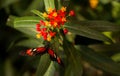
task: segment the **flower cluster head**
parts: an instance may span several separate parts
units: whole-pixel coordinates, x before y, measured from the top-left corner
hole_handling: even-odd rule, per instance
[[[49,7],[48,12],[44,12],[43,14],[43,18],[44,16],[45,20],[39,20],[41,21],[37,24],[36,25],[36,31],[39,33],[36,35],[38,39],[39,38],[42,36],[44,40],[51,41],[51,38],[55,37],[57,33],[57,29],[63,29],[63,30],[66,35],[68,31],[64,26],[65,22],[67,22],[67,19],[65,19],[69,16],[74,16],[74,11],[70,11],[67,16],[66,7],[63,7],[59,10],[58,10],[50,8]]]

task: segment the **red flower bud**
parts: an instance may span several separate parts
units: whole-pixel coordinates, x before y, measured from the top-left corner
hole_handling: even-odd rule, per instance
[[[36,29],[39,33],[41,31],[40,26],[42,26],[38,23],[37,25],[36,23]]]
[[[40,20],[40,24],[45,26],[45,22],[42,20]]]
[[[67,34],[68,32],[68,30],[66,28],[63,30],[64,34]]]
[[[39,23],[37,24],[36,25],[37,28],[41,26]]]
[[[72,9],[69,13],[69,16],[75,16],[75,13]]]
[[[49,33],[51,37],[54,37],[56,34],[56,32],[54,32],[50,31]]]
[[[39,33],[41,30],[39,27],[35,29],[38,31]]]

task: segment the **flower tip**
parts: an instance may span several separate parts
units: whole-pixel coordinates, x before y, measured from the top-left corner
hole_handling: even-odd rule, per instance
[[[54,9],[50,7],[49,9],[48,7],[48,11],[50,14],[53,10]]]
[[[48,16],[46,12],[45,12],[41,15],[43,15],[43,17],[47,18]]]
[[[62,12],[65,12],[66,11],[66,7],[63,6],[61,9]]]
[[[54,37],[56,34],[56,32],[49,31],[51,32],[49,33],[51,37]]]
[[[41,34],[37,34],[36,37],[39,38],[41,37]]]
[[[47,41],[51,41],[51,36],[49,36],[48,38],[47,36]]]

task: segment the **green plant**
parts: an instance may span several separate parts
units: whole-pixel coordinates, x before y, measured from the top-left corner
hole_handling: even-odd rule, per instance
[[[57,69],[58,72],[59,70],[60,75],[63,76],[82,76],[83,70],[83,66],[82,65],[84,61],[86,61],[91,64],[95,67],[100,69],[104,71],[112,74],[118,76],[120,75],[120,71],[119,69],[120,65],[114,61],[112,61],[118,57],[114,56],[113,56],[113,60],[109,57],[107,55],[105,56],[104,57],[103,52],[107,52],[112,49],[112,51],[115,50],[117,51],[113,53],[117,53],[118,51],[116,50],[119,50],[115,48],[115,45],[119,46],[119,43],[116,43],[116,39],[113,38],[112,35],[108,35],[108,32],[113,34],[113,36],[115,32],[117,34],[120,30],[120,26],[109,22],[103,21],[81,21],[77,20],[69,19],[70,21],[67,23],[65,23],[63,28],[67,28],[69,32],[73,33],[65,36],[63,33],[63,30],[58,30],[57,33],[59,33],[60,36],[56,37],[51,41],[50,40],[50,45],[54,50],[61,58],[63,61],[65,65],[65,67],[61,67],[61,66],[51,61],[47,54],[45,54],[39,57],[39,56],[38,56],[34,58],[30,57],[26,57],[30,59],[32,63],[28,66],[32,65],[36,68],[37,66],[36,76],[44,76],[42,75],[49,76],[53,76]],[[36,25],[40,20],[44,20],[44,18],[42,15],[42,13],[37,10],[32,10],[33,13],[37,15],[38,16],[32,15],[33,16],[18,17],[10,16],[9,18],[8,25],[9,25],[17,30],[18,30],[24,33],[26,35],[24,35],[27,39],[22,40],[14,45],[18,46],[22,46],[32,48],[34,48],[45,45],[43,43],[45,39],[39,38],[41,39],[36,39],[36,35],[37,33],[35,24]],[[96,40],[103,41],[103,43],[101,44],[85,46],[86,45],[80,45],[77,47],[74,43],[74,38],[77,34],[78,35],[86,37],[90,39],[94,39]],[[54,2],[54,0],[44,0],[45,10],[47,12],[49,7],[58,9],[61,7],[59,0],[58,0]],[[39,64],[36,63],[39,59],[40,58]],[[61,40],[59,43],[59,38],[61,38]],[[26,60],[28,59],[25,59],[25,62],[28,63]],[[34,62],[35,58],[36,62]],[[118,53],[117,56],[119,57]],[[23,13],[26,14],[26,13],[27,12]],[[22,73],[24,73],[23,70]],[[56,3],[57,5],[54,4]],[[117,38],[119,37],[114,37]],[[105,31],[105,35],[104,33]]]

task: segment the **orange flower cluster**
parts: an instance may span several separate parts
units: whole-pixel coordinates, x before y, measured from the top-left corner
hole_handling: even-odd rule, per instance
[[[51,41],[51,37],[52,39],[56,34],[56,33],[55,29],[58,28],[56,29],[61,29],[62,28],[65,34],[69,31],[65,28],[63,27],[65,26],[63,26],[66,21],[67,21],[66,18],[67,17],[66,14],[67,14],[66,11],[66,7],[63,7],[59,10],[58,10],[50,8],[48,9],[48,13],[44,12],[46,13],[43,13],[43,17],[45,18],[44,22],[43,20],[39,20],[41,21],[37,24],[36,25],[36,29],[38,33],[36,36],[38,37],[36,38],[40,38],[42,36],[44,40]],[[74,14],[75,16],[74,11],[70,11],[68,15],[69,16],[74,16]]]

